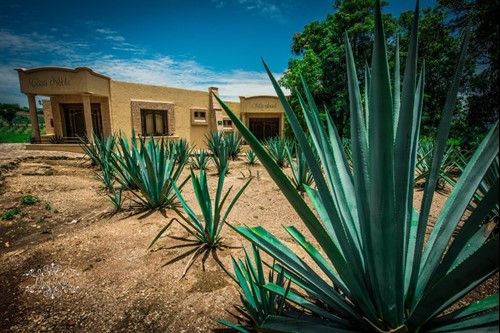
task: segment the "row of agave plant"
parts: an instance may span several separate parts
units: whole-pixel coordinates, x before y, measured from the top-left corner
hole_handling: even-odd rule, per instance
[[[113,204],[117,212],[123,205],[123,191],[126,190],[130,195],[129,199],[139,206],[148,209],[155,209],[172,206],[176,197],[173,187],[173,183],[178,183],[182,173],[189,160],[191,149],[185,140],[169,141],[163,139],[157,140],[152,138],[136,137],[134,132],[130,141],[125,135],[111,135],[107,137],[102,137],[94,133],[91,144],[83,140],[80,145],[93,164],[99,168],[97,175],[103,184],[109,199]],[[179,187],[182,188],[188,179],[180,181]]]
[[[242,311],[250,321],[239,323],[221,322],[244,333],[252,329],[269,332],[458,332],[499,331],[499,297],[498,292],[462,307],[454,307],[460,299],[497,272],[499,267],[499,235],[494,230],[498,222],[499,180],[498,173],[499,131],[497,122],[470,157],[468,163],[460,166],[461,174],[436,220],[430,224],[430,212],[439,178],[464,65],[469,33],[465,34],[456,70],[450,86],[433,149],[420,209],[413,208],[413,194],[417,169],[417,151],[423,102],[425,64],[418,70],[418,0],[415,13],[402,84],[399,60],[399,47],[396,47],[394,74],[390,75],[379,1],[377,1],[373,52],[371,66],[366,72],[364,103],[361,97],[349,37],[345,36],[351,127],[351,165],[348,160],[332,118],[327,116],[325,129],[307,84],[303,81],[303,95],[297,91],[310,138],[305,133],[268,67],[264,65],[282,103],[291,126],[313,176],[315,187],[306,186],[305,190],[315,211],[305,201],[265,147],[253,135],[223,101],[219,100],[221,105],[293,207],[314,239],[313,243],[294,227],[284,228],[308,257],[308,262],[263,227],[230,226],[251,243],[253,256],[246,250],[244,260],[233,259],[234,274],[229,273],[241,288]],[[259,252],[263,251],[275,262],[265,264]]]
[[[207,144],[212,150],[203,149],[196,151],[185,139],[175,140],[157,139],[133,135],[130,141],[124,134],[109,135],[105,137],[94,133],[90,141],[86,138],[81,139],[80,145],[91,161],[92,165],[98,167],[97,177],[102,183],[106,191],[108,199],[113,203],[116,211],[120,210],[124,201],[123,195],[124,190],[131,195],[130,199],[135,203],[147,209],[154,209],[172,206],[176,197],[173,185],[177,183],[185,167],[189,165],[191,169],[207,170],[211,162],[216,166],[219,174],[223,171],[228,173],[229,167],[229,161],[236,159],[241,149],[241,137],[232,133],[221,133],[215,132],[207,136]],[[256,164],[257,159],[254,153],[248,150],[246,156],[248,165]],[[179,190],[183,187],[189,177],[179,183]]]
[[[207,170],[210,163],[214,163],[218,174],[229,171],[230,161],[237,160],[241,151],[242,137],[232,132],[214,132],[206,135],[206,143],[209,148],[196,150],[184,139],[168,141],[164,139],[156,140],[152,138],[137,137],[133,133],[131,142],[122,134],[104,137],[94,133],[91,141],[82,139],[81,146],[94,165],[98,167],[97,177],[102,182],[107,194],[108,199],[113,203],[116,212],[121,209],[124,201],[124,190],[132,195],[132,201],[148,209],[154,209],[172,205],[176,196],[171,183],[177,182],[185,166],[189,165],[191,169]],[[275,157],[286,158],[287,163],[292,169],[292,180],[298,190],[304,193],[304,186],[313,184],[312,176],[299,147],[290,140],[275,138],[266,141],[267,150]],[[245,156],[247,165],[253,165],[257,164],[258,159],[252,149],[246,151]],[[285,166],[284,162],[280,164],[281,168]],[[180,184],[181,189],[186,180]]]

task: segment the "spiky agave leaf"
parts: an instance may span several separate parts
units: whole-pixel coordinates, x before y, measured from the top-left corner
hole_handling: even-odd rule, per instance
[[[320,249],[316,248],[295,230],[288,228],[293,238],[315,262],[315,268],[309,265],[274,236],[261,227],[235,227],[236,231],[277,260],[294,283],[308,294],[307,298],[295,293],[287,298],[309,310],[299,321],[285,317],[270,316],[262,324],[263,329],[296,332],[298,327],[321,325],[325,331],[365,331],[418,332],[427,327],[440,331],[471,330],[475,328],[498,327],[498,317],[492,314],[499,302],[480,301],[481,307],[448,317],[439,315],[469,291],[498,270],[498,236],[485,237],[482,222],[494,206],[494,185],[469,217],[463,213],[488,169],[498,154],[498,128],[497,124],[477,151],[442,211],[427,243],[423,239],[429,223],[429,213],[449,130],[463,68],[468,33],[464,41],[460,58],[445,106],[434,156],[420,213],[413,209],[413,190],[417,148],[424,91],[424,69],[417,70],[418,20],[418,2],[413,26],[401,96],[397,83],[395,97],[391,90],[379,2],[377,2],[374,50],[369,78],[366,109],[364,113],[351,49],[347,37],[346,44],[351,120],[352,172],[345,157],[342,144],[331,118],[327,118],[327,130],[323,127],[318,110],[305,84],[305,98],[299,97],[312,142],[311,146],[284,95],[266,65],[266,69],[282,103],[298,142],[307,159],[316,184],[316,189],[305,188],[318,215],[313,213],[266,150],[230,109],[220,100],[221,105],[273,178],[313,236]],[[452,235],[462,217],[465,226],[456,238]],[[320,309],[311,306],[309,299],[315,300]],[[316,161],[314,151],[320,156],[321,165]],[[394,74],[397,80],[400,72],[397,68]],[[267,288],[280,289],[270,283]],[[317,274],[318,268],[327,280]]]

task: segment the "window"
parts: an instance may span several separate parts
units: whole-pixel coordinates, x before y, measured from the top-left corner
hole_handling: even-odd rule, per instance
[[[229,119],[223,119],[223,128],[231,128],[232,130],[233,125],[232,121]]]
[[[192,119],[192,124],[197,125],[206,125],[208,124],[207,115],[207,110],[199,109],[191,109]]]
[[[149,135],[159,136],[168,135],[167,110],[149,110],[141,109],[141,113],[142,135],[145,136],[151,136]]]

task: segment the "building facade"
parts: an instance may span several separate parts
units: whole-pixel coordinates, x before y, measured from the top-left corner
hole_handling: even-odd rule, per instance
[[[21,92],[27,95],[33,131],[33,144],[27,146],[28,149],[48,149],[75,150],[80,137],[90,137],[93,132],[106,136],[115,133],[123,133],[129,136],[134,132],[140,136],[164,137],[173,140],[183,138],[198,148],[205,148],[205,134],[215,131],[234,131],[233,124],[214,96],[219,94],[218,87],[208,87],[207,91],[199,91],[118,81],[113,80],[86,67],[72,69],[56,67],[42,67],[31,69],[17,69]],[[231,109],[259,139],[283,135],[284,121],[284,110],[278,98],[274,96],[259,96],[245,97],[241,96],[239,102],[225,102]],[[47,134],[41,136],[36,111],[36,96],[45,96],[43,107]]]

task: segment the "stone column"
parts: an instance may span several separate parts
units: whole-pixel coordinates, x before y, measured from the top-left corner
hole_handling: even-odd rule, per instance
[[[90,94],[83,94],[82,97],[84,109],[84,117],[85,121],[86,131],[87,138],[89,142],[92,142],[93,136],[93,129],[92,114],[91,109]]]
[[[35,143],[41,143],[40,129],[38,120],[37,111],[36,105],[35,94],[27,94],[28,98],[30,116],[31,120],[32,128],[32,135],[35,139]]]

